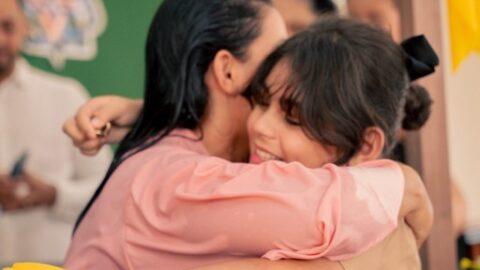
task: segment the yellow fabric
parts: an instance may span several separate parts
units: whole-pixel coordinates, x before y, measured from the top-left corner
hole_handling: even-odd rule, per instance
[[[10,268],[5,268],[2,270],[62,270],[62,268],[57,267],[49,265],[36,263],[16,263]]]
[[[452,58],[452,65],[454,72],[458,69],[462,61],[466,58],[473,52],[480,52],[480,0],[448,0],[448,9],[450,33]]]

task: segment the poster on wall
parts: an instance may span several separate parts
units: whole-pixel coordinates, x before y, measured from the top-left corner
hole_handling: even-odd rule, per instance
[[[29,32],[24,47],[24,52],[31,55],[48,59],[52,66],[57,70],[63,69],[66,60],[77,60],[86,61],[94,59],[97,53],[97,41],[99,37],[105,29],[107,24],[107,14],[102,0],[22,0],[22,5],[26,16],[29,22]]]

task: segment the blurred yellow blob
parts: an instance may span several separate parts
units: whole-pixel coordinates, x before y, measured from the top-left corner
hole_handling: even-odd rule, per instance
[[[3,270],[63,270],[63,269],[58,267],[44,264],[34,263],[16,263],[11,267],[3,268]]]
[[[453,70],[456,71],[463,60],[469,56],[473,52],[480,52],[480,0],[448,0],[448,10],[450,33],[452,60]]]

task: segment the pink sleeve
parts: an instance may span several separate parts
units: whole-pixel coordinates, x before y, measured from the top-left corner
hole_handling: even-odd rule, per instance
[[[235,255],[261,256],[273,260],[286,258],[309,259],[324,257],[335,260],[349,258],[378,243],[396,227],[398,214],[403,195],[404,177],[396,163],[384,160],[367,163],[357,167],[340,167],[328,165],[318,169],[307,169],[299,163],[267,162],[259,165],[231,163],[221,159],[196,155],[189,152],[171,156],[167,155],[148,162],[137,176],[131,190],[131,206],[128,213],[129,244],[139,246],[135,241],[148,235],[152,239],[147,246],[154,249],[178,253],[200,255],[216,253]]]

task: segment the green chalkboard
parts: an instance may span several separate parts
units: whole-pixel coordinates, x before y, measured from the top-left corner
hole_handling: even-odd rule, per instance
[[[100,37],[98,42],[98,53],[96,59],[89,61],[67,61],[63,70],[59,72],[54,71],[46,59],[38,58],[29,56],[25,56],[31,64],[44,70],[77,79],[88,89],[92,96],[111,94],[117,94],[130,97],[141,97],[143,93],[144,71],[144,48],[149,25],[156,10],[162,1],[160,0],[143,0],[139,1],[125,0],[103,0],[105,6],[108,14],[108,24],[106,30]]]

